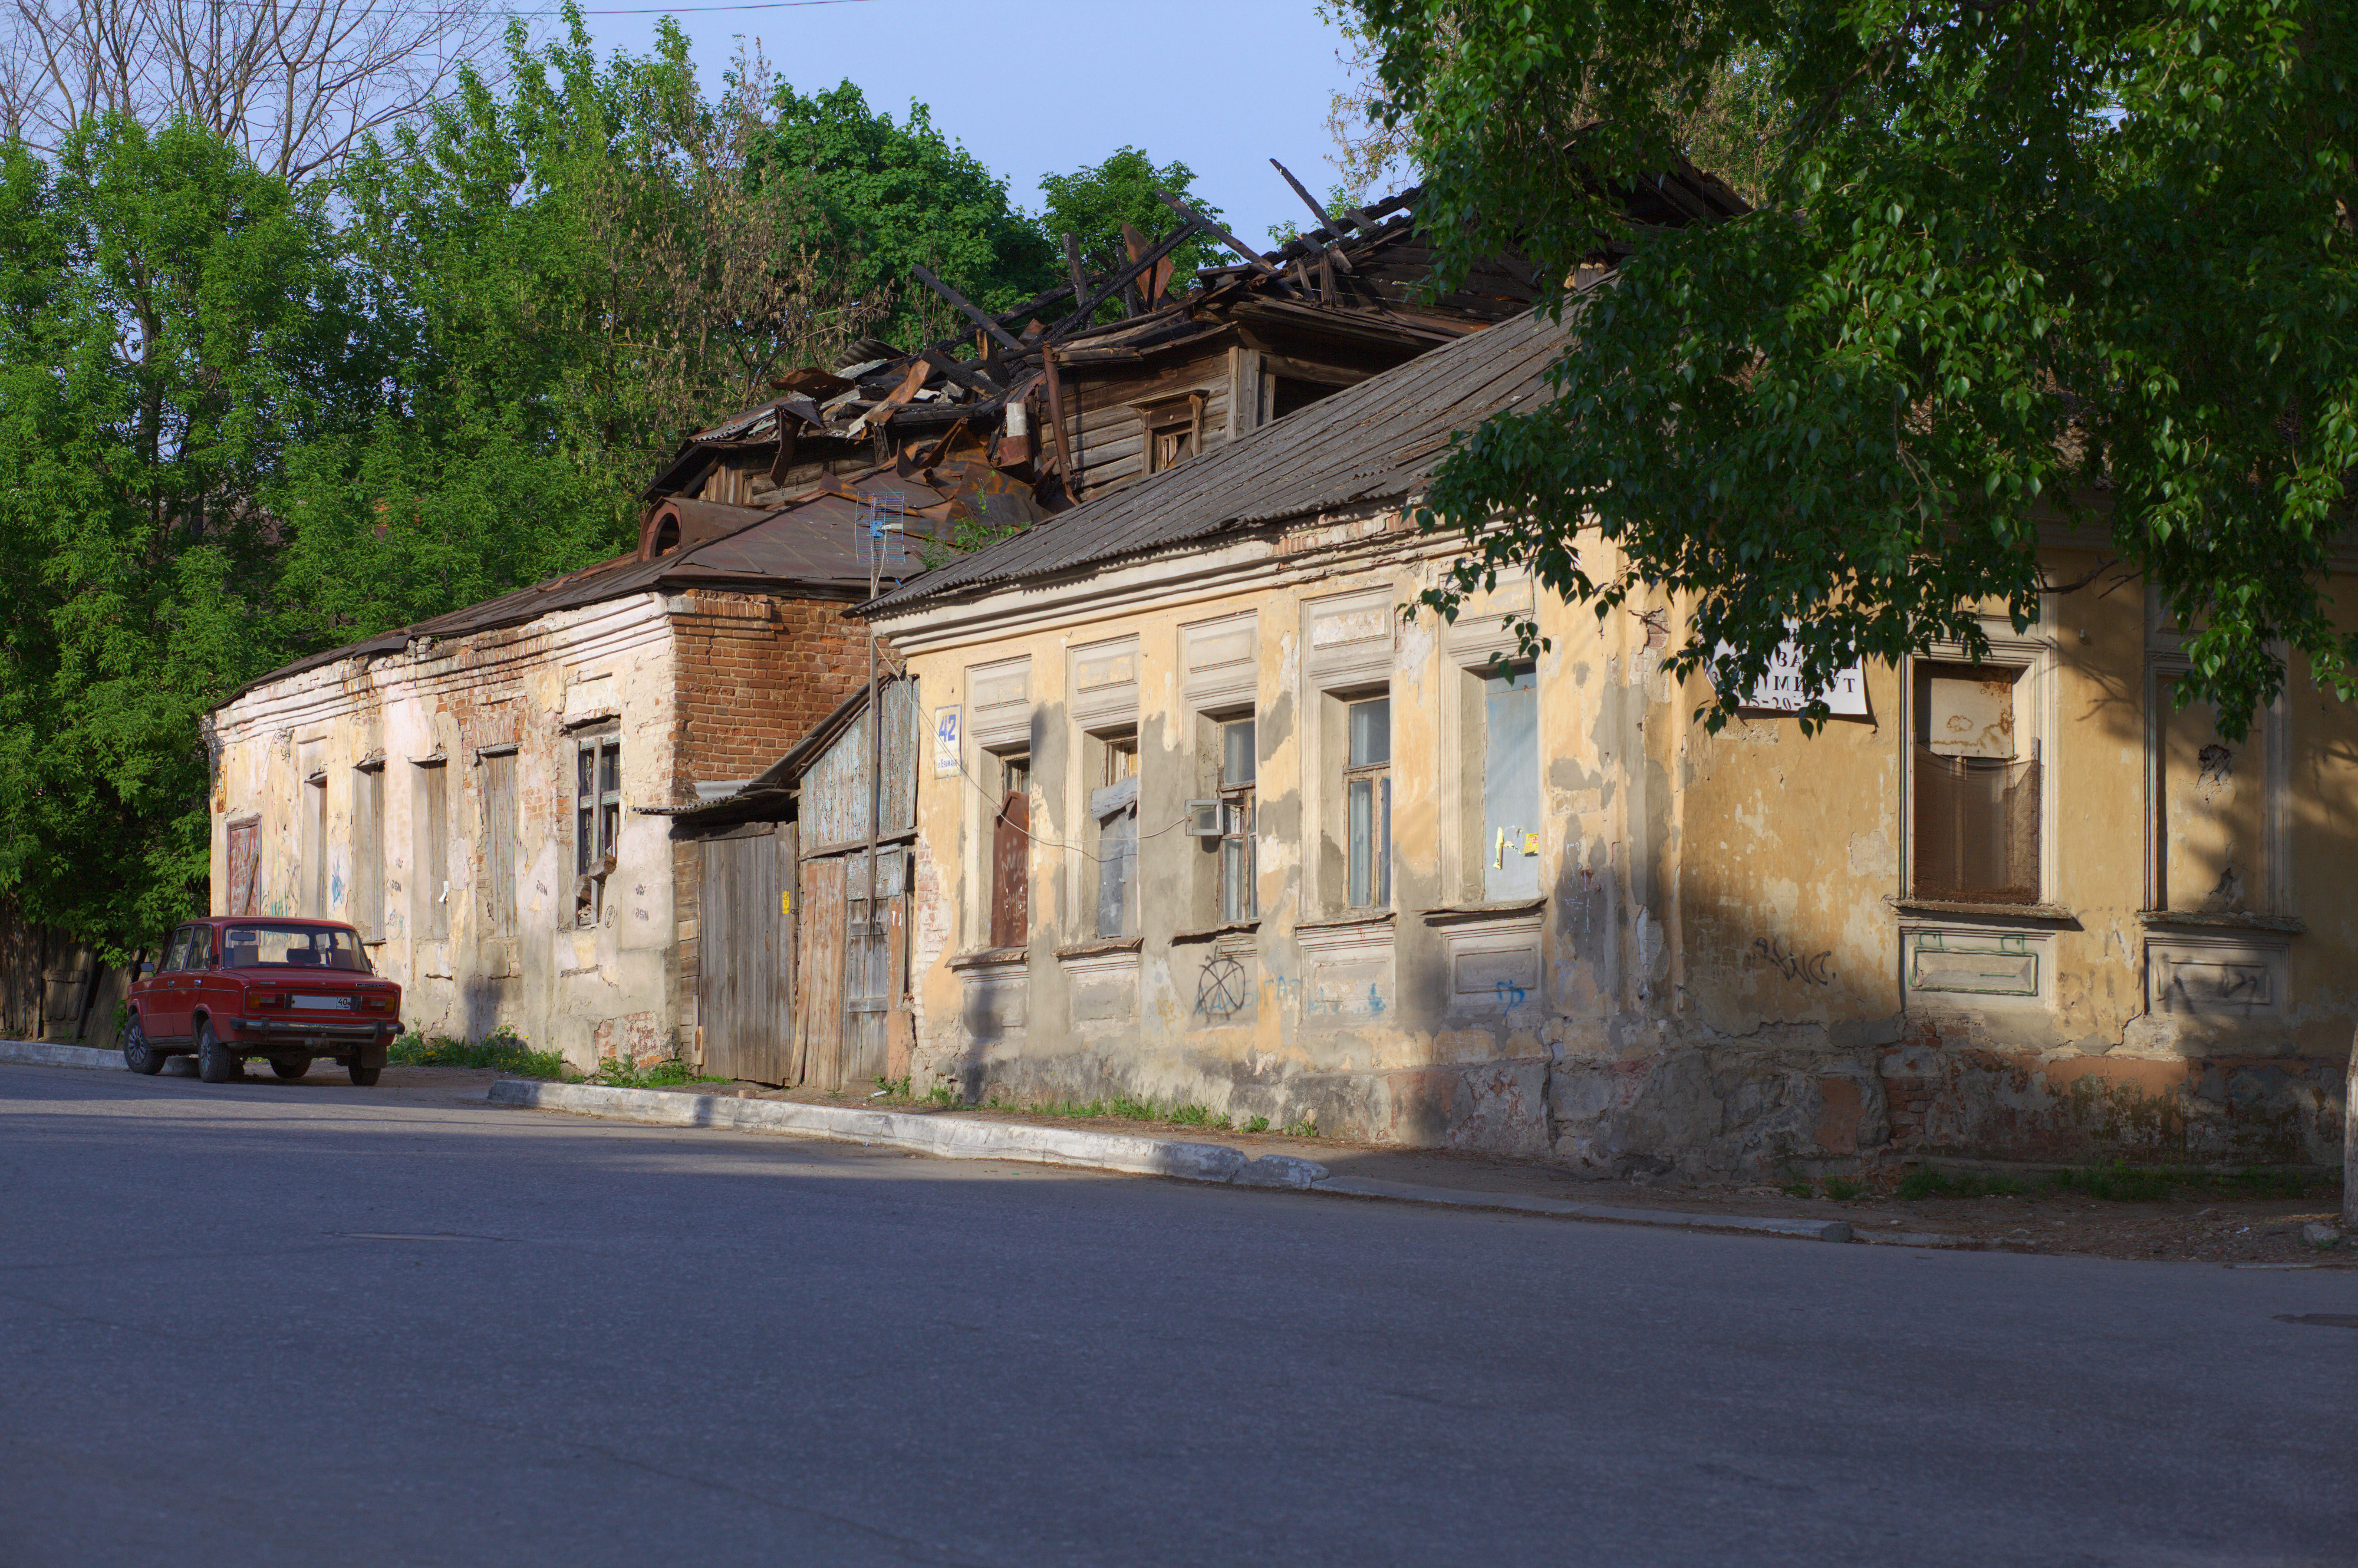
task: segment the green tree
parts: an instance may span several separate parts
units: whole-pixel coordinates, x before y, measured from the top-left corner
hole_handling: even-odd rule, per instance
[[[121,955],[198,904],[208,866],[209,773],[201,715],[222,692],[275,664],[288,647],[271,579],[276,529],[265,499],[287,451],[326,434],[379,383],[317,192],[297,190],[184,119],[154,129],[107,117],[68,137],[53,169],[17,144],[0,145],[0,887],[27,914]]]
[[[1044,174],[1040,181],[1046,205],[1037,222],[1041,232],[1062,256],[1062,236],[1069,232],[1076,237],[1085,268],[1094,276],[1120,268],[1130,261],[1121,227],[1126,222],[1151,244],[1182,221],[1158,196],[1159,191],[1177,196],[1197,213],[1217,223],[1225,214],[1190,189],[1194,172],[1181,160],[1158,168],[1144,151],[1126,145],[1095,166],[1086,166],[1067,175]],[[1171,253],[1177,288],[1200,269],[1237,261],[1219,242],[1197,234]],[[1110,303],[1099,311],[1103,319],[1119,318],[1120,308]]]
[[[741,59],[719,102],[699,98],[684,35],[665,25],[652,57],[620,54],[600,67],[577,16],[568,37],[535,50],[514,29],[503,87],[467,75],[460,100],[387,147],[373,146],[345,167],[346,251],[394,364],[393,394],[367,422],[292,452],[276,501],[290,527],[284,581],[308,643],[322,647],[454,609],[622,551],[635,542],[640,489],[687,433],[769,395],[768,378],[801,362],[830,362],[880,314],[833,252],[827,222],[799,189],[750,170],[766,85],[757,66]]]
[[[860,88],[849,81],[807,96],[783,83],[769,99],[773,117],[756,140],[752,161],[765,180],[795,189],[827,217],[837,247],[853,261],[856,280],[870,297],[889,297],[892,308],[880,330],[887,341],[907,351],[968,330],[965,317],[914,278],[911,264],[925,265],[983,309],[1004,309],[1055,286],[1064,272],[1055,252],[1010,200],[1005,181],[934,125],[926,104],[913,103],[903,124],[869,107]]]
[[[2323,582],[2330,550],[2353,523],[2351,479],[2358,461],[2358,283],[2351,214],[2358,210],[2358,30],[2346,5],[2310,0],[1851,0],[1836,7],[1735,0],[1665,8],[1639,0],[1361,0],[1380,55],[1384,119],[1411,127],[1444,278],[1509,237],[1557,280],[1605,243],[1637,245],[1612,282],[1583,297],[1548,401],[1490,421],[1444,464],[1427,502],[1431,521],[1467,531],[1459,589],[1509,562],[1531,561],[1550,586],[1606,611],[1639,588],[1676,592],[1693,612],[1675,668],[1710,669],[1722,642],[1736,650],[1712,720],[1721,722],[1795,621],[1809,679],[1952,638],[1981,650],[1975,605],[1999,603],[2023,626],[2038,609],[2041,524],[2068,520],[2098,530],[2122,569],[2152,583],[2193,637],[2179,699],[2213,702],[2231,732],[2283,685],[2282,646],[2347,698],[2358,636],[2340,630]],[[1761,211],[1736,221],[1639,236],[1621,224],[1609,184],[1662,169],[1682,148],[1682,112],[1741,63],[1773,139],[1758,180]],[[1576,544],[1590,524],[1616,549],[1583,556]],[[1563,178],[1569,160],[1606,176],[1606,184]]]

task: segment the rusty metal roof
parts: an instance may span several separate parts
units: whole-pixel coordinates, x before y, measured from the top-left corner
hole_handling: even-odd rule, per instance
[[[1275,422],[925,575],[860,607],[861,615],[891,615],[933,601],[1143,555],[1238,529],[1371,502],[1404,498],[1423,487],[1456,432],[1468,429],[1492,414],[1543,391],[1543,373],[1567,341],[1568,330],[1527,311],[1520,317],[1461,339],[1326,397]]]

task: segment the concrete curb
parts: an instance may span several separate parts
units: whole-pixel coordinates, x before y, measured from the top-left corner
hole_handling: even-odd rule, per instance
[[[124,1060],[119,1051],[40,1042],[0,1041],[0,1063],[103,1070],[124,1070]]]
[[[1230,1147],[1097,1131],[816,1105],[502,1078],[490,1087],[490,1103],[666,1126],[708,1127],[779,1133],[896,1148],[946,1158],[1022,1160],[1228,1184],[1288,1188],[1333,1195],[1648,1226],[1732,1231],[1839,1242],[1854,1239],[1849,1222],[1755,1217],[1606,1206],[1541,1196],[1471,1192],[1411,1184],[1334,1177],[1318,1162],[1282,1154],[1252,1158]]]

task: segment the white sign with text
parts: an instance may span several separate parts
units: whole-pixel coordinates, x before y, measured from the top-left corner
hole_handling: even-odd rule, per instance
[[[1773,712],[1800,712],[1808,706],[1813,694],[1803,687],[1801,656],[1796,644],[1790,639],[1779,646],[1764,676],[1753,685],[1741,706],[1746,709]],[[1823,693],[1829,713],[1840,717],[1868,717],[1867,695],[1861,666],[1855,665],[1838,673],[1831,688]],[[1716,653],[1722,661],[1734,658],[1735,649],[1723,643]],[[1798,623],[1789,619],[1788,627],[1797,629]]]

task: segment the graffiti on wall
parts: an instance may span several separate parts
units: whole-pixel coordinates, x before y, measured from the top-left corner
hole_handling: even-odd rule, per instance
[[[1779,936],[1765,936],[1755,939],[1753,949],[1768,966],[1776,969],[1787,979],[1815,986],[1829,985],[1836,973],[1831,964],[1832,949],[1809,956],[1788,950]]]

